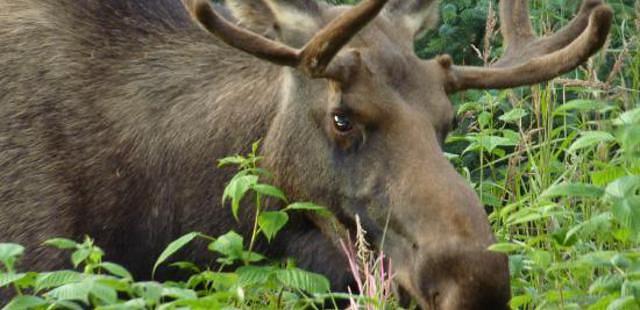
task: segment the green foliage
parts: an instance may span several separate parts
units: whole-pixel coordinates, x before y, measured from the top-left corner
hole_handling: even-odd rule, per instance
[[[481,92],[468,92],[455,100],[461,121],[459,128],[449,139],[446,148],[449,157],[474,186],[485,205],[490,206],[490,219],[500,241],[490,249],[510,255],[513,298],[511,305],[516,309],[640,309],[638,289],[640,278],[640,163],[640,95],[637,86],[640,58],[636,52],[640,41],[638,25],[630,26],[634,12],[633,1],[608,1],[616,11],[616,23],[609,48],[594,59],[588,66],[570,74],[573,78],[589,82],[572,84],[562,81],[516,90]],[[542,32],[553,31],[566,22],[578,1],[532,1],[534,27]]]
[[[251,193],[255,199],[255,224],[248,249],[242,236],[233,231],[216,238],[196,232],[188,233],[170,243],[157,259],[152,269],[153,273],[196,239],[208,240],[208,249],[218,256],[217,261],[221,267],[219,271],[203,270],[191,262],[178,262],[171,265],[192,273],[186,282],[136,282],[130,272],[120,265],[101,261],[105,253],[88,238],[82,243],[62,238],[47,240],[44,245],[63,250],[69,250],[72,263],[75,268],[83,267],[83,271],[67,270],[37,273],[33,272],[19,273],[15,270],[16,263],[25,251],[24,247],[16,244],[0,244],[0,262],[4,265],[0,272],[0,288],[12,286],[18,295],[2,309],[10,310],[23,309],[82,309],[88,307],[100,309],[167,309],[184,308],[221,309],[225,308],[242,309],[266,308],[271,309],[316,307],[341,296],[330,293],[329,281],[323,276],[299,269],[291,262],[284,266],[269,261],[262,255],[252,251],[255,240],[261,233],[270,242],[286,224],[289,218],[288,212],[319,212],[326,215],[327,210],[311,203],[293,203],[280,210],[267,211],[263,200],[267,197],[286,203],[288,199],[280,189],[263,182],[261,178],[268,179],[271,175],[257,166],[262,158],[257,155],[259,143],[255,143],[247,156],[234,156],[220,160],[220,166],[235,165],[240,169],[225,188],[224,200],[231,199],[234,216],[240,211],[240,201]]]

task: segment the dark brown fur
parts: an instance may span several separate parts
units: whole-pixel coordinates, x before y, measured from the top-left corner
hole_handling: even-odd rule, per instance
[[[278,69],[220,44],[194,25],[179,1],[57,1],[0,1],[0,62],[2,70],[0,87],[0,240],[28,245],[23,267],[44,270],[69,267],[67,254],[37,246],[49,237],[62,236],[78,239],[90,234],[108,254],[107,259],[126,264],[139,279],[149,278],[150,268],[164,246],[185,232],[198,231],[217,236],[231,229],[247,232],[233,221],[227,208],[220,205],[223,184],[229,180],[232,171],[215,169],[216,159],[232,154],[245,152],[250,143],[264,136],[279,104]],[[281,256],[290,255],[298,258],[301,266],[326,272],[338,284],[346,270],[330,268],[341,256],[301,218],[271,251]],[[212,257],[203,250],[195,250],[189,257],[205,263]]]

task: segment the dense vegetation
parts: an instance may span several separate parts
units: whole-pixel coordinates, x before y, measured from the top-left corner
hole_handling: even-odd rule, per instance
[[[493,249],[510,255],[514,308],[529,309],[640,309],[640,52],[640,5],[633,0],[608,0],[615,10],[615,25],[607,48],[578,70],[547,84],[506,91],[469,91],[453,98],[459,117],[458,129],[448,138],[446,154],[474,187],[488,209],[493,227],[500,241]],[[241,266],[233,272],[203,269],[188,262],[177,262],[172,265],[192,272],[193,276],[184,282],[136,282],[123,267],[102,261],[103,252],[88,239],[81,243],[63,239],[52,239],[48,245],[70,250],[72,263],[81,271],[59,271],[47,273],[29,273],[14,269],[23,249],[20,245],[0,244],[0,286],[11,286],[21,294],[6,309],[49,308],[81,309],[83,304],[109,309],[175,308],[187,306],[209,308],[317,308],[343,301],[373,309],[397,307],[390,291],[387,272],[379,267],[380,258],[369,252],[363,239],[357,240],[355,248],[344,244],[364,296],[328,293],[328,281],[321,276],[297,269],[294,262],[262,264],[268,260],[251,249],[256,238],[272,238],[288,221],[288,212],[307,211],[325,213],[323,209],[310,203],[287,203],[288,209],[276,212],[261,210],[261,199],[267,196],[286,201],[286,195],[268,184],[268,173],[257,168],[260,158],[253,154],[223,159],[222,164],[239,166],[239,172],[229,184],[224,198],[234,210],[242,197],[251,195],[256,201],[255,231],[250,241],[233,232],[216,238],[193,232],[170,244],[153,268],[170,261],[171,255],[197,238],[210,241],[209,249],[219,255],[222,266]],[[449,52],[459,63],[480,64],[490,62],[502,53],[494,15],[489,7],[491,0],[452,0],[442,2],[442,25],[415,44],[421,58]],[[540,33],[551,33],[566,23],[581,2],[577,0],[531,0],[532,20]]]

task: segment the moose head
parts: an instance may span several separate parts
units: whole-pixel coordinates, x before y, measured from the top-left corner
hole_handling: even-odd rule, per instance
[[[393,261],[398,284],[425,309],[506,309],[510,296],[509,275],[507,257],[486,250],[495,241],[484,209],[473,190],[443,156],[442,144],[452,125],[454,110],[447,96],[468,89],[501,89],[544,82],[576,68],[604,45],[612,19],[612,10],[600,0],[585,0],[575,18],[565,27],[553,35],[537,38],[529,20],[527,0],[500,0],[501,31],[507,48],[502,58],[487,67],[457,66],[447,54],[426,61],[414,55],[413,44],[415,38],[434,25],[437,19],[438,0],[364,0],[354,6],[332,6],[311,0],[227,0],[227,5],[237,22],[221,17],[207,0],[183,0],[185,6],[202,28],[233,47],[282,68],[280,105],[264,141],[265,165],[278,174],[277,183],[297,197],[314,200],[329,206],[345,226],[352,226],[358,215],[372,243],[381,246]]]

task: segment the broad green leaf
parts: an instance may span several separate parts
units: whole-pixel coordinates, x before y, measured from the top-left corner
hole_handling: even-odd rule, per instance
[[[19,244],[7,243],[0,243],[0,262],[2,262],[9,271],[13,271],[14,265],[17,259],[24,254],[25,248]]]
[[[160,283],[154,282],[138,282],[133,285],[133,289],[136,295],[137,296],[144,299],[147,303],[154,304],[158,302],[162,298],[163,287]]]
[[[529,294],[526,294],[522,295],[515,296],[511,299],[510,304],[511,308],[514,309],[520,309],[521,307],[531,303],[533,299],[531,295]]]
[[[586,221],[577,225],[573,226],[567,233],[565,237],[565,243],[573,236],[580,232],[588,235],[598,230],[598,228],[610,223],[613,218],[613,214],[609,212],[605,212],[594,216],[590,218]]]
[[[485,135],[479,135],[475,136],[466,137],[468,141],[472,142],[471,144],[463,153],[476,150],[482,150],[491,153],[493,153],[497,147],[502,146],[513,146],[517,144],[510,139],[504,137]]]
[[[521,245],[512,243],[498,243],[490,246],[489,246],[488,250],[495,252],[502,253],[511,253],[519,251],[525,248]]]
[[[195,264],[191,262],[185,261],[181,261],[179,262],[175,262],[171,264],[170,265],[170,266],[178,268],[182,270],[198,273],[201,272],[200,268]]]
[[[141,298],[136,298],[138,299],[133,299],[126,302],[112,305],[97,307],[96,310],[142,310],[146,309],[146,304],[145,300]]]
[[[34,296],[25,295],[23,296],[18,296],[11,300],[11,302],[5,306],[2,310],[25,310],[34,309],[45,305],[48,303],[44,299]]]
[[[54,301],[53,305],[49,306],[48,309],[55,309],[74,310],[86,310],[76,302],[68,300],[59,300],[55,302]]]
[[[616,119],[613,121],[614,125],[620,126],[627,125],[634,125],[640,123],[640,108],[637,108],[626,112],[622,114]]]
[[[27,275],[23,273],[4,273],[0,272],[0,288],[5,287],[12,284],[13,283],[22,279]]]
[[[243,249],[243,242],[244,240],[242,236],[235,232],[231,231],[212,242],[209,246],[209,250],[220,253],[221,254],[232,259],[239,259],[242,257]]]
[[[285,226],[289,219],[289,215],[285,212],[279,211],[269,211],[267,212],[263,212],[259,215],[258,222],[260,229],[269,241]]]
[[[162,296],[177,299],[197,299],[197,295],[195,291],[189,289],[185,289],[172,287],[165,287],[162,292]]]
[[[90,294],[94,297],[98,299],[106,304],[113,304],[118,301],[118,297],[117,293],[115,289],[109,286],[94,281],[90,286]]]
[[[601,101],[584,99],[575,99],[556,107],[553,113],[555,115],[564,114],[564,112],[571,111],[585,112],[596,111],[606,108],[607,105]]]
[[[86,275],[75,271],[67,270],[63,270],[59,271],[43,273],[39,274],[36,280],[36,290],[39,291],[61,286],[63,285],[80,282],[85,279]]]
[[[546,190],[541,194],[541,197],[551,198],[556,197],[566,197],[589,198],[601,198],[605,191],[601,188],[590,184],[576,183],[564,183],[555,185],[554,185]]]
[[[231,165],[238,165],[236,166],[242,165],[247,159],[243,156],[237,155],[235,156],[231,156],[218,160],[218,167],[220,168]]]
[[[619,179],[609,185],[606,189],[606,195],[605,199],[613,204],[613,214],[617,220],[625,226],[633,231],[637,234],[640,234],[640,176],[628,176]]]
[[[0,243],[0,261],[5,261],[5,260],[23,255],[25,248],[22,246],[18,244],[6,243]]]
[[[306,271],[296,268],[289,268],[284,270],[277,270],[276,275],[277,279],[284,285],[288,287],[306,292],[318,294],[330,292],[330,283],[324,276]]]
[[[249,189],[256,185],[258,181],[258,176],[252,175],[236,175],[225,188],[223,195],[222,203],[224,204],[228,199],[231,199],[232,205],[232,212],[234,217],[239,221],[238,214],[240,203]]]
[[[279,189],[271,185],[265,184],[256,184],[252,186],[253,190],[263,195],[273,197],[285,202],[287,201],[287,199],[284,193]]]
[[[132,280],[133,278],[129,271],[120,265],[113,263],[108,262],[104,262],[97,266],[104,269],[110,273],[111,274],[124,279],[128,279]]]
[[[625,296],[632,296],[638,301],[640,301],[640,280],[632,281],[628,280],[623,283],[622,290],[622,295]]]
[[[617,299],[610,304],[607,308],[607,310],[624,310],[637,309],[637,305],[634,297],[632,296],[624,296]],[[633,306],[635,305],[636,307]]]
[[[89,258],[90,254],[91,254],[91,250],[87,248],[80,248],[72,253],[71,258],[71,260],[73,264],[73,266],[77,268],[79,265]]]
[[[600,131],[591,131],[587,132],[583,132],[579,138],[570,146],[568,152],[574,153],[578,150],[590,147],[593,147],[601,143],[606,143],[610,142],[615,141],[615,137],[611,133]]]
[[[201,234],[199,233],[193,232],[185,235],[174,241],[170,243],[167,247],[161,254],[154,265],[152,272],[152,277],[155,273],[160,264],[164,263],[167,259],[192,241]]]
[[[327,208],[320,206],[310,202],[297,202],[291,204],[284,209],[284,211],[311,211],[316,212],[322,215],[329,215],[330,213]]]
[[[621,289],[623,281],[624,280],[621,275],[617,274],[608,274],[610,275],[605,275],[598,278],[591,284],[589,288],[588,293],[594,295],[594,294],[611,293],[617,292]]]
[[[46,241],[42,244],[60,249],[75,249],[79,247],[78,243],[72,240],[63,238],[55,238]]]
[[[237,269],[236,272],[239,277],[239,281],[240,285],[245,286],[256,286],[265,285],[269,280],[273,276],[275,276],[276,268],[271,266],[244,266]]]
[[[92,285],[88,285],[88,283],[82,282],[78,282],[64,285],[53,289],[46,294],[45,295],[57,301],[81,301],[87,304]]]
[[[499,117],[500,120],[507,123],[510,123],[518,121],[528,115],[528,113],[526,110],[519,108],[515,108],[510,111]]]

